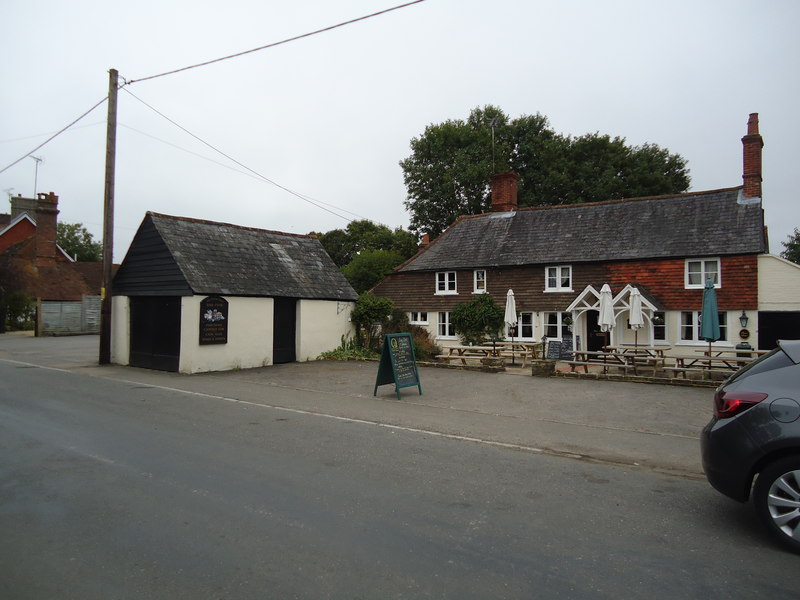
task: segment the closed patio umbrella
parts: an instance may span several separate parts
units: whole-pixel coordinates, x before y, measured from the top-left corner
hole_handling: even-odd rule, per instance
[[[641,294],[637,288],[632,288],[630,295],[629,323],[631,328],[634,329],[635,335],[635,349],[638,349],[638,330],[644,326],[644,318],[642,308],[642,301]]]
[[[505,322],[511,330],[512,346],[512,366],[515,362],[513,343],[514,341],[513,329],[517,324],[517,315],[514,295],[512,290],[508,289],[507,296],[504,319]]]
[[[612,290],[608,284],[604,284],[601,289],[600,295],[598,324],[602,332],[609,332],[615,327],[615,320],[613,308]]]
[[[703,295],[700,329],[700,338],[709,342],[709,355],[710,355],[712,342],[719,340],[721,336],[719,324],[719,317],[716,294],[713,281],[707,278]]]

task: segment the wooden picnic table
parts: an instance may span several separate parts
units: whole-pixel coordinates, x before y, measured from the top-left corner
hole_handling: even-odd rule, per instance
[[[641,354],[664,358],[665,352],[671,350],[671,346],[652,346],[630,345],[624,345],[620,346],[604,346],[603,350],[614,353],[633,354]]]
[[[544,357],[545,345],[541,342],[519,341],[498,341],[494,342],[487,340],[482,343],[482,346],[492,346],[493,344],[502,349],[510,352],[512,348],[517,352],[524,351],[533,359]]]
[[[597,364],[601,365],[605,375],[610,367],[616,367],[627,371],[630,367],[636,376],[640,367],[652,368],[653,377],[655,376],[657,369],[664,366],[665,357],[643,353],[582,351],[572,351],[573,360],[567,362],[574,373],[576,367],[583,367],[588,374],[588,367]]]
[[[746,364],[756,359],[749,357],[723,356],[710,356],[703,354],[702,356],[692,355],[683,355],[671,356],[675,361],[675,367],[679,369],[686,369],[690,368],[699,369],[712,369],[736,371]]]
[[[474,346],[464,345],[455,345],[446,347],[447,354],[442,354],[437,357],[447,360],[460,360],[462,364],[467,365],[467,359],[480,359],[495,356],[506,358],[512,357],[521,359],[523,368],[525,368],[528,357],[534,355],[530,348],[524,344],[510,343],[497,342],[495,346],[489,345]]]
[[[756,356],[754,357],[760,356],[769,352],[769,350],[741,349],[731,348],[713,348],[710,350],[707,348],[703,349],[695,349],[694,352],[706,354],[706,356],[717,357],[722,357],[728,354],[734,354],[738,356],[740,354],[747,354],[751,357]]]

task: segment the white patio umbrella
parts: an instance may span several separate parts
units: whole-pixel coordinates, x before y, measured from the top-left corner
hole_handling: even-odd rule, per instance
[[[508,289],[507,296],[504,319],[509,328],[513,328],[517,327],[517,315],[514,295],[512,290]],[[512,329],[511,333],[512,345],[512,365],[515,365],[515,360],[513,347],[514,337]]]
[[[641,294],[637,288],[632,288],[630,295],[630,306],[629,323],[631,328],[634,329],[635,335],[635,348],[638,348],[638,330],[644,326],[644,318],[642,308],[642,301]]]
[[[613,306],[612,292],[610,287],[608,284],[604,284],[601,289],[600,295],[598,324],[602,332],[609,332],[615,327],[615,320]]]

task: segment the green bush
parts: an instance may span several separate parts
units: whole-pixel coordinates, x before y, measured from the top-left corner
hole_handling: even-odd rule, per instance
[[[378,332],[385,331],[394,308],[393,302],[389,298],[378,297],[368,293],[360,295],[351,314],[351,319],[356,327],[357,337],[363,347],[372,350],[377,349],[380,341]]]
[[[412,341],[416,360],[426,361],[431,359],[441,352],[441,348],[435,345],[426,329],[409,323],[408,313],[398,309],[394,309],[386,324],[383,332],[386,334],[401,333],[411,333]]]
[[[321,353],[316,360],[363,360],[377,358],[377,354],[361,346],[356,339],[347,339],[345,335],[341,337],[341,345],[337,348],[333,350]]]
[[[473,344],[478,345],[489,337],[500,332],[504,323],[504,310],[495,303],[489,294],[478,294],[468,302],[457,305],[452,311],[451,318],[455,331],[459,336],[464,344]]]
[[[35,324],[36,306],[36,302],[24,292],[20,291],[13,291],[6,294],[4,298],[0,298],[0,314],[5,313],[5,326],[7,331],[25,331],[34,329]]]
[[[416,360],[427,361],[442,353],[441,348],[434,343],[428,331],[424,328],[417,326],[410,326],[410,331],[414,348]]]

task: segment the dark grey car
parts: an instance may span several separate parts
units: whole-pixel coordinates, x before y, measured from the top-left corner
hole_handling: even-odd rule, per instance
[[[800,552],[800,363],[800,340],[782,340],[776,349],[758,359],[736,373],[716,390],[714,398],[714,416],[702,432],[701,443],[704,470],[711,485],[724,494],[743,503],[752,495],[757,513],[768,529],[778,540],[796,552]]]

